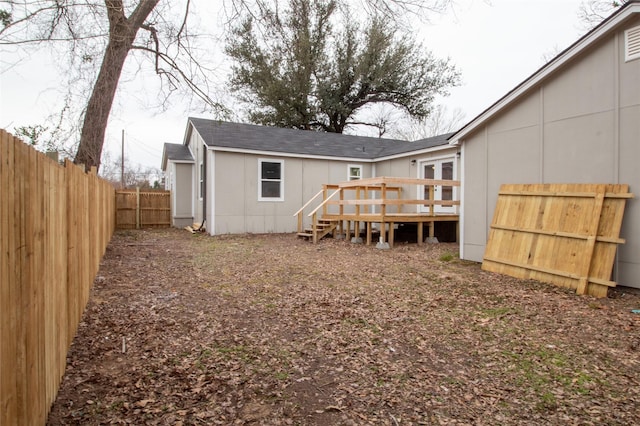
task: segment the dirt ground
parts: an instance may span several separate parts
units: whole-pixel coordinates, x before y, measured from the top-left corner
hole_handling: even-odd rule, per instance
[[[607,299],[598,300],[544,284],[518,280],[482,271],[478,264],[458,260],[455,244],[400,244],[390,251],[328,239],[314,245],[290,234],[210,237],[177,230],[117,232],[105,254],[88,306],[68,358],[67,370],[47,424],[252,425],[419,425],[443,424],[506,425],[574,424],[587,425],[640,425],[640,315],[630,312],[640,308],[640,297],[627,289],[615,289]]]

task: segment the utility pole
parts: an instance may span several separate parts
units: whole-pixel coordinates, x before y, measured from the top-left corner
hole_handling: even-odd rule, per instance
[[[125,189],[124,172],[124,129],[122,129],[121,152],[121,189]]]

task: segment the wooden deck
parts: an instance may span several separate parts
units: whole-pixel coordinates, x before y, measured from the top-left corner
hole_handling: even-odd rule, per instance
[[[460,187],[460,181],[423,179],[379,177],[326,185],[293,216],[298,216],[298,235],[310,239],[315,242],[327,235],[341,235],[346,238],[359,237],[363,229],[366,237],[366,244],[371,244],[374,231],[378,231],[382,242],[386,242],[392,247],[394,242],[395,226],[408,223],[417,224],[417,243],[422,244],[424,240],[424,224],[428,225],[428,237],[434,238],[435,222],[456,222],[456,241],[458,237],[459,215],[457,211],[460,201],[455,199],[445,200],[436,200],[434,195],[438,189]],[[311,218],[311,227],[304,228],[304,209],[312,207],[315,200],[318,205],[306,216]],[[418,194],[418,187],[424,187],[425,197],[421,199],[404,198],[403,194]],[[440,213],[436,211],[437,206],[449,207],[454,212]],[[426,212],[418,212],[419,206],[425,206]],[[457,193],[451,189],[452,194]]]

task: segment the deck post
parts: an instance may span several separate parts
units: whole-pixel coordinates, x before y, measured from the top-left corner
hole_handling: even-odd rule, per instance
[[[389,228],[388,243],[390,247],[393,247],[394,243],[394,222],[389,222]]]
[[[314,213],[312,217],[312,231],[313,237],[312,235],[313,241],[313,243],[316,244],[317,242],[317,213]]]
[[[429,224],[429,237],[430,239],[434,238],[435,235],[434,234],[435,223],[434,221],[430,221]]]
[[[434,194],[435,190],[434,185],[429,185],[429,199],[432,203],[429,208],[429,212],[431,216],[435,216],[435,201]],[[430,238],[434,236],[430,234]],[[434,222],[430,222],[431,225]]]
[[[372,235],[372,222],[367,222],[366,225],[366,245],[371,245]]]
[[[423,231],[424,223],[422,222],[418,222],[417,225],[417,243],[420,247],[423,243],[423,238],[424,240]]]
[[[381,189],[381,199],[382,197],[381,212],[382,219],[384,222],[384,218],[386,214],[386,205],[387,197],[386,188],[386,184],[382,182]]]
[[[369,198],[369,191],[367,186],[365,186],[364,189],[364,200],[370,199]],[[370,206],[366,204],[364,206],[364,213],[367,214],[370,212]]]
[[[328,196],[328,186],[325,184],[323,184],[323,201],[326,201]],[[327,216],[327,204],[324,204],[323,207],[323,216]]]

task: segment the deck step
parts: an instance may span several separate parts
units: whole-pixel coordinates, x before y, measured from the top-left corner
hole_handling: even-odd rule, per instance
[[[319,219],[316,224],[315,235],[313,227],[309,227],[305,228],[303,232],[298,232],[297,236],[302,238],[306,238],[310,240],[322,239],[336,228],[339,221],[333,220]]]
[[[332,226],[326,226],[318,225],[317,228],[318,231],[322,231],[331,227]],[[309,227],[307,229],[306,227],[304,231],[308,233],[309,232],[313,232],[313,228]]]

